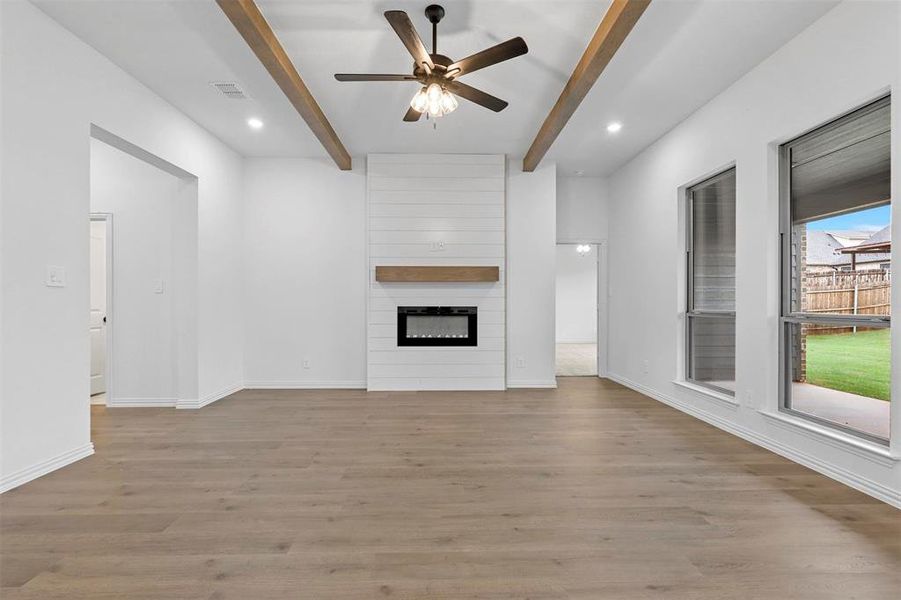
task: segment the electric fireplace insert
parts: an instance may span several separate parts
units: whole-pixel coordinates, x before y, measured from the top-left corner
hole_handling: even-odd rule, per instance
[[[477,346],[477,307],[416,306],[412,307],[399,306],[397,310],[397,346]]]

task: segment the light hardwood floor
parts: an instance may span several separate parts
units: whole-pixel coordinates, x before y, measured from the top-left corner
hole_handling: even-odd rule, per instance
[[[370,599],[374,598],[689,599],[898,599],[901,582],[901,512],[616,384],[590,378],[561,379],[561,389],[478,393],[367,393],[359,391],[244,391],[198,411],[93,408],[94,456],[1,496],[2,599]]]
[[[597,376],[597,343],[588,344],[556,343],[556,373],[557,377],[574,376]]]

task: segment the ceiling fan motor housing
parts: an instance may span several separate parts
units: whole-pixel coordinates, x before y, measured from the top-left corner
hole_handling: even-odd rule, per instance
[[[430,54],[429,56],[434,64],[443,67],[445,71],[454,61],[450,58],[441,54]],[[414,62],[414,75],[418,77],[424,77],[427,75],[424,69],[419,65]]]

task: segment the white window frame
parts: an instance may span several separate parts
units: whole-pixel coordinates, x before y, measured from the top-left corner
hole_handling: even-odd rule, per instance
[[[693,240],[694,214],[693,190],[704,184],[736,171],[736,166],[733,164],[705,178],[685,187],[684,197],[685,209],[685,280],[686,287],[683,336],[684,340],[684,347],[683,378],[684,382],[716,393],[734,399],[736,391],[692,378],[692,352],[691,348],[692,336],[691,328],[693,319],[730,319],[735,327],[735,311],[695,310],[694,305],[694,281]]]
[[[791,191],[791,146],[813,131],[819,131],[837,124],[846,116],[891,96],[887,95],[859,106],[779,146],[779,186],[780,290],[778,411],[833,430],[886,447],[890,445],[890,440],[807,413],[792,409],[790,405],[792,378],[789,363],[792,359],[791,336],[787,334],[791,327],[806,324],[830,325],[844,327],[891,328],[891,317],[880,315],[854,315],[811,313],[793,309],[792,300],[792,244]]]

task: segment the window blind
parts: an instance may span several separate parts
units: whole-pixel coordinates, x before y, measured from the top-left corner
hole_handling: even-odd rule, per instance
[[[793,223],[802,223],[890,202],[891,132],[890,97],[885,97],[789,143],[791,166],[791,206]]]

